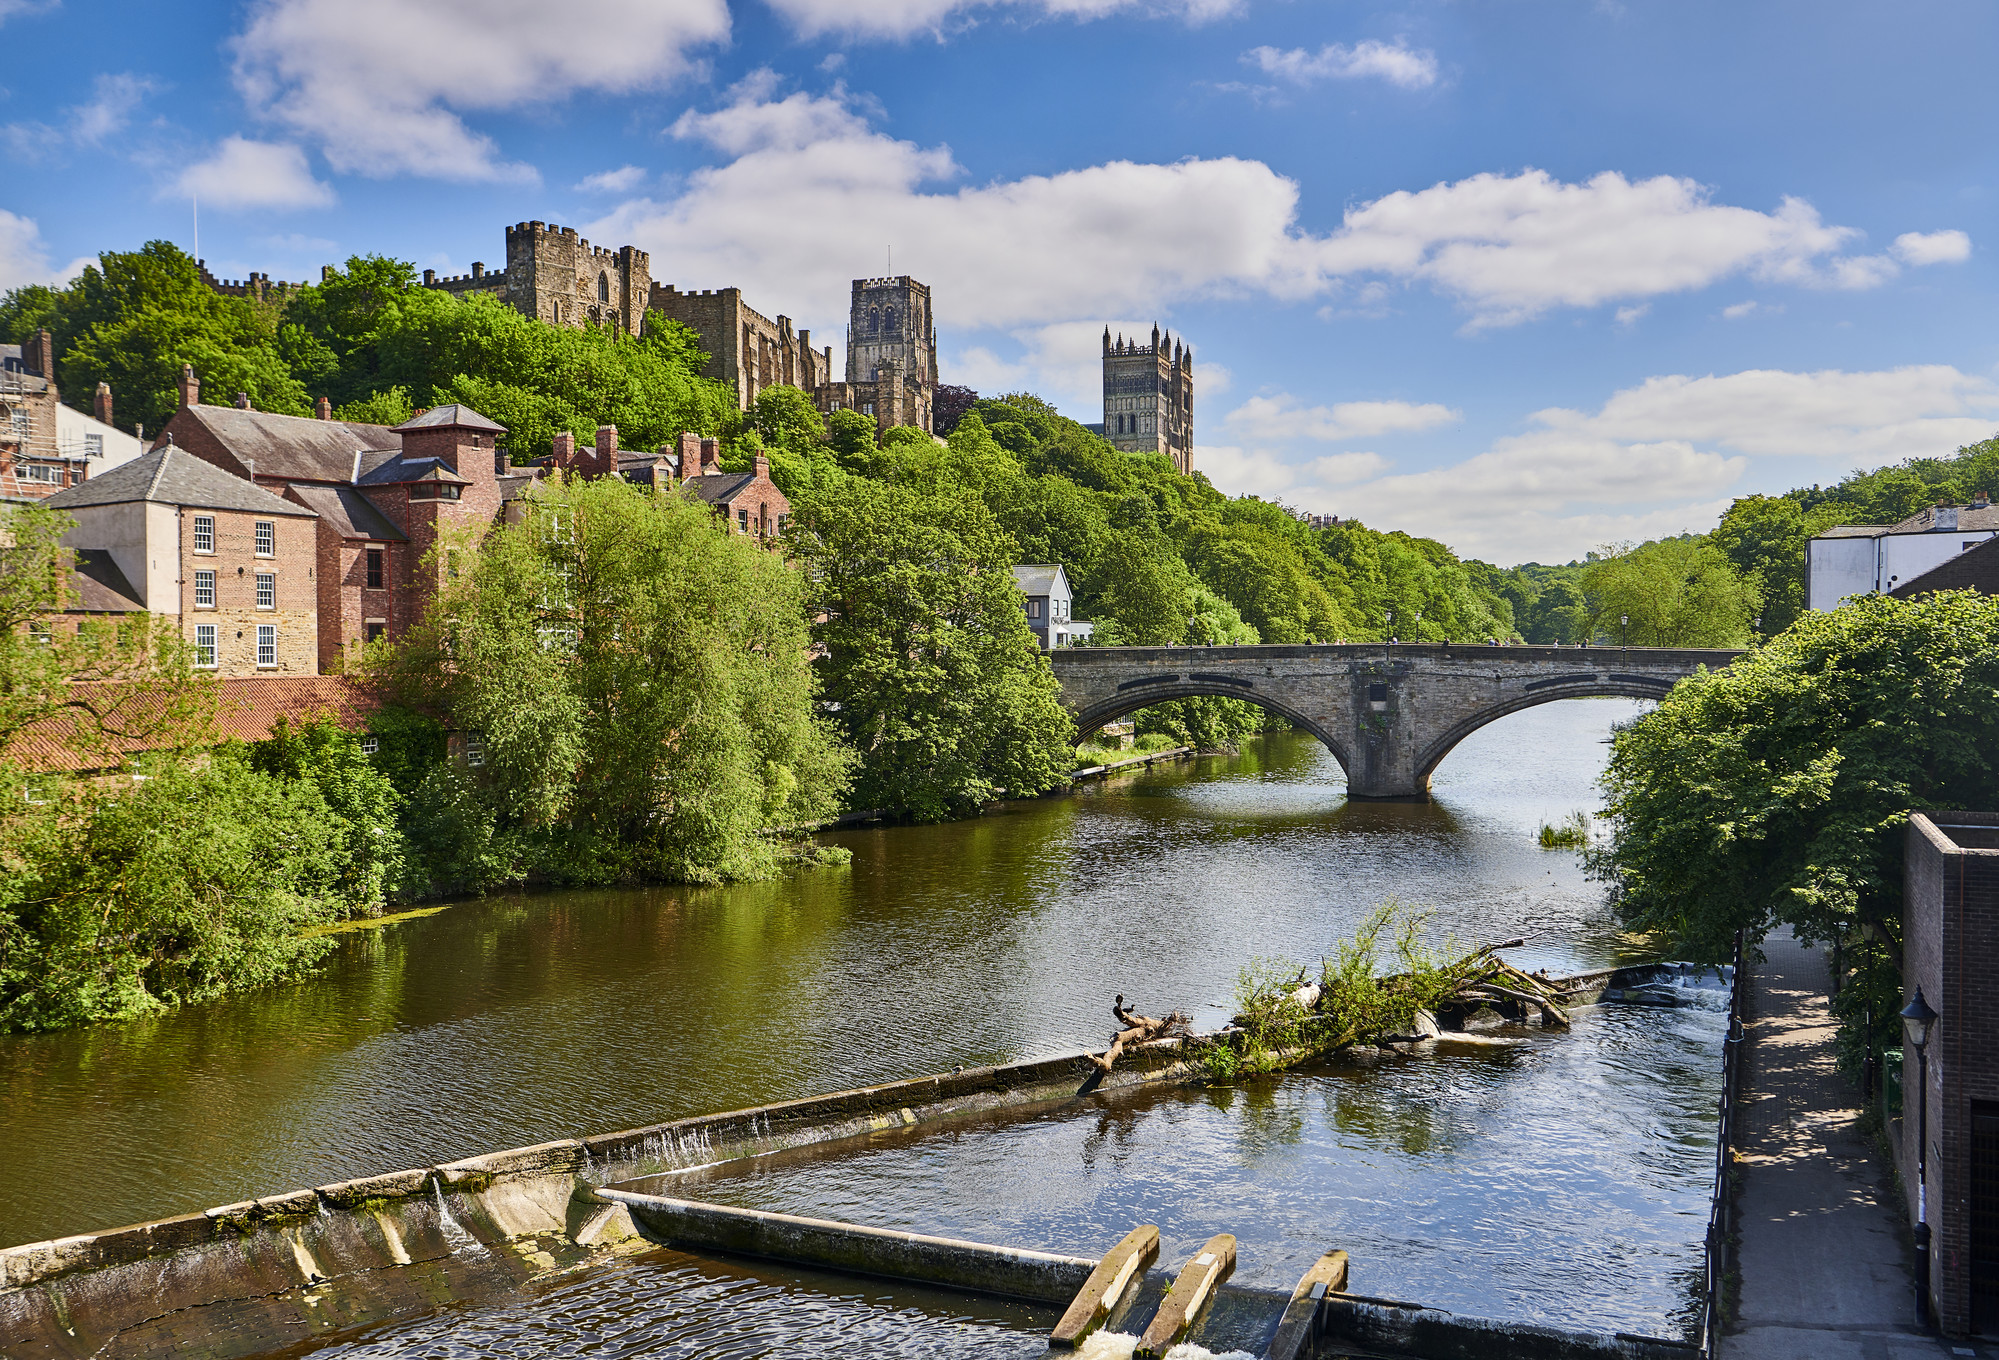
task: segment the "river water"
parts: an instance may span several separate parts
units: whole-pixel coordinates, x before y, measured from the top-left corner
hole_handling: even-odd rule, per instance
[[[1604,699],[1553,704],[1507,717],[1464,742],[1438,770],[1431,805],[1347,804],[1338,764],[1310,739],[1291,735],[947,826],[841,832],[853,865],[744,888],[553,894],[489,899],[379,931],[356,932],[317,979],[129,1025],[0,1040],[0,1241],[31,1241],[406,1166],[969,1065],[1101,1047],[1113,992],[1154,1013],[1180,1006],[1208,1027],[1228,1013],[1237,968],[1256,955],[1314,960],[1390,897],[1424,907],[1461,942],[1532,935],[1514,962],[1569,971],[1617,961],[1618,933],[1571,853],[1540,850],[1534,828],[1592,803],[1608,728],[1640,705]],[[1244,1239],[1240,1281],[1286,1285],[1327,1246],[1354,1253],[1356,1290],[1475,1312],[1678,1335],[1699,1273],[1722,1026],[1711,1012],[1586,1010],[1573,1033],[1359,1069],[1336,1068],[872,1144],[859,1156],[778,1158],[686,1188],[696,1196],[1092,1255],[1138,1220],[1161,1224],[1170,1265],[1216,1230]],[[340,1344],[358,1354],[727,1354],[817,1348],[811,1336],[879,1336],[898,1354],[1005,1354],[1028,1342],[1020,1309],[657,1254],[508,1305],[411,1324]]]

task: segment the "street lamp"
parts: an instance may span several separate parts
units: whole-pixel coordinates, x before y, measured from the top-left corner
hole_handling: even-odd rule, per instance
[[[1901,1011],[1907,1045],[1914,1048],[1918,1061],[1916,1102],[1918,1106],[1918,1220],[1914,1232],[1916,1259],[1916,1312],[1919,1325],[1927,1325],[1929,1321],[1930,1259],[1931,1230],[1927,1221],[1926,1126],[1927,1101],[1926,1046],[1938,1015],[1927,1002],[1919,985],[1913,998]]]
[[[1620,614],[1620,646],[1628,646],[1628,614]]]

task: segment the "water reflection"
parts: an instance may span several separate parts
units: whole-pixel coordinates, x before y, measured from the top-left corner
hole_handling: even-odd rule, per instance
[[[1474,735],[1437,772],[1435,805],[1346,804],[1339,766],[1309,738],[1271,738],[1233,760],[1207,759],[943,827],[866,829],[834,837],[855,852],[848,869],[723,890],[566,893],[479,901],[385,931],[350,934],[324,975],[302,986],[232,998],[132,1025],[0,1040],[0,1137],[10,1173],[0,1180],[0,1241],[17,1242],[148,1218],[373,1172],[978,1063],[1100,1045],[1113,992],[1214,1023],[1229,1012],[1236,969],[1252,955],[1318,957],[1376,903],[1392,896],[1436,907],[1436,925],[1470,941],[1543,931],[1519,959],[1530,967],[1589,967],[1614,957],[1616,930],[1570,854],[1541,852],[1531,839],[1538,822],[1589,804],[1607,727],[1635,704],[1587,700],[1526,711]],[[91,1149],[89,1175],[77,1175],[77,1148]]]

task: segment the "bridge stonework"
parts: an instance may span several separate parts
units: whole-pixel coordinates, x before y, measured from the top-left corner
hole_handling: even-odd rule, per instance
[[[1171,699],[1216,695],[1253,701],[1319,738],[1347,772],[1350,798],[1426,800],[1432,773],[1452,748],[1472,732],[1506,714],[1560,699],[1601,696],[1657,699],[1700,668],[1719,669],[1741,654],[1733,650],[1360,644],[1344,645],[1065,649],[1049,654],[1064,702],[1084,733],[1135,710]]]

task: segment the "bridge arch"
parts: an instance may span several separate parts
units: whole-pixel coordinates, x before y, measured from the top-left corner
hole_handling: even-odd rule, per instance
[[[1074,717],[1078,734],[1090,732],[1127,714],[1170,700],[1198,697],[1220,697],[1244,700],[1285,719],[1301,730],[1308,732],[1328,748],[1345,772],[1350,774],[1351,764],[1347,750],[1321,723],[1281,700],[1256,690],[1216,683],[1187,680],[1123,691],[1077,712]]]
[[[1622,697],[1655,701],[1665,696],[1672,687],[1670,682],[1635,678],[1609,679],[1547,686],[1492,703],[1468,715],[1434,738],[1418,755],[1415,773],[1420,787],[1427,789],[1431,775],[1455,746],[1476,731],[1505,716],[1548,703],[1577,698]]]

